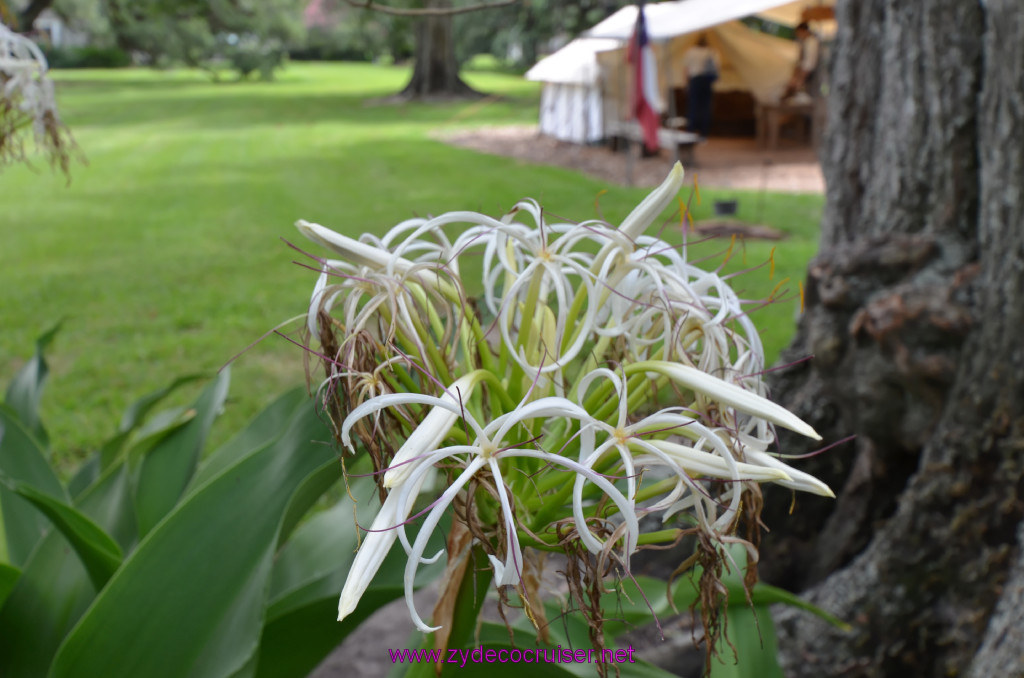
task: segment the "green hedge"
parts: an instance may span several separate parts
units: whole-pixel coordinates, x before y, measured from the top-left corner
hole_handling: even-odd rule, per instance
[[[125,51],[116,47],[54,47],[44,48],[44,53],[51,68],[120,68],[130,66],[132,62],[130,55]]]

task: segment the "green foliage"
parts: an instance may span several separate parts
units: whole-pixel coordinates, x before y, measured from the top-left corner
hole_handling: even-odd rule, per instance
[[[273,79],[275,70],[283,66],[286,56],[283,47],[272,42],[263,42],[252,39],[245,39],[232,46],[227,51],[227,57],[233,69],[238,73],[241,78],[247,78],[253,73],[258,73],[261,80],[268,81]]]
[[[512,66],[522,69],[532,66],[554,43],[563,44],[626,5],[633,4],[630,0],[531,0],[496,9],[463,15],[455,17],[456,34],[458,38],[456,49],[460,61],[465,61],[476,54],[489,53]]]
[[[131,65],[131,58],[127,52],[117,47],[103,47],[86,46],[82,47],[51,47],[44,50],[50,68],[65,69],[96,68],[123,68]]]
[[[94,587],[102,588],[121,564],[122,554],[118,545],[111,537],[87,517],[71,506],[34,488],[30,485],[20,482],[6,483],[10,490],[29,501],[45,516],[49,519],[71,545],[82,562]]]
[[[182,63],[203,68],[216,56],[225,55],[233,61],[232,52],[252,54],[261,52],[265,57],[274,52],[281,52],[283,44],[298,40],[301,35],[300,17],[303,3],[298,0],[262,0],[258,2],[243,0],[191,0],[169,3],[162,0],[103,0],[104,13],[119,46],[142,53],[154,64]],[[264,57],[250,71],[271,72],[277,64]],[[238,56],[239,62],[246,67],[252,66],[252,59]],[[236,44],[253,44],[240,50]]]
[[[4,521],[0,567],[0,674],[6,678],[120,676],[303,676],[364,617],[401,593],[400,568],[371,587],[360,615],[344,625],[334,622],[333,607],[356,542],[352,500],[344,493],[331,509],[295,528],[307,512],[336,484],[341,474],[328,430],[302,390],[289,391],[198,467],[206,436],[227,395],[228,371],[210,382],[189,409],[152,412],[160,400],[191,379],[183,379],[133,405],[111,442],[85,464],[91,471],[75,477],[81,487],[72,498],[46,464],[46,448],[21,419],[38,420],[35,407],[45,374],[43,351],[54,331],[38,342],[38,353],[15,378],[6,399],[23,404],[19,411],[0,405],[0,508]],[[357,497],[372,493],[372,480],[356,479],[351,488]]]
[[[5,397],[5,402],[14,412],[30,433],[44,445],[48,442],[48,437],[39,417],[39,407],[42,394],[49,372],[49,367],[44,357],[44,352],[52,342],[60,327],[59,323],[37,339],[35,354],[22,368],[9,385]]]

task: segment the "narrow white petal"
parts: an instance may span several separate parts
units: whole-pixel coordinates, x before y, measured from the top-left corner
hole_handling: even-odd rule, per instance
[[[785,471],[790,476],[790,480],[775,480],[777,484],[796,490],[803,491],[831,498],[835,497],[833,491],[824,483],[811,475],[793,468],[787,465],[771,455],[763,452],[747,449],[744,453],[748,460]]]
[[[493,476],[502,511],[502,518],[506,532],[506,562],[501,570],[495,569],[495,586],[517,585],[520,581],[523,568],[523,557],[521,548],[518,538],[517,529],[514,519],[514,514],[502,478],[497,460],[493,458],[488,461]]]
[[[391,262],[396,272],[405,273],[414,265],[411,261],[393,255],[388,251],[343,235],[321,225],[303,220],[298,220],[295,225],[300,232],[310,240],[318,243],[337,253],[345,256],[348,261],[379,269],[387,267]]]
[[[429,633],[437,630],[442,627],[432,627],[427,625],[418,614],[413,596],[415,579],[417,570],[428,541],[445,511],[458,493],[480,468],[486,463],[484,459],[478,456],[461,473],[455,481],[444,492],[427,515],[414,543],[406,565],[404,578],[406,603],[415,626],[424,633]]]
[[[378,512],[352,563],[339,600],[339,622],[354,610],[394,543],[398,535],[396,525],[405,521],[413,503],[414,497],[403,497],[397,492],[392,492],[387,497]]]
[[[784,481],[792,481],[791,477],[783,469],[735,461],[734,468],[718,455],[700,451],[688,446],[664,440],[647,440],[646,443],[662,451],[688,473],[719,478],[737,478],[759,482]]]
[[[384,475],[384,486],[390,488],[400,483],[407,477],[411,459],[435,449],[447,435],[462,413],[460,397],[463,401],[468,398],[480,379],[480,374],[475,372],[458,379],[438,398],[444,405],[434,407],[406,440],[396,453],[391,462],[390,467]]]
[[[584,476],[599,487],[616,505],[626,525],[626,536],[624,550],[626,565],[628,570],[628,557],[636,550],[639,533],[639,524],[633,505],[614,485],[601,475],[581,464],[558,454],[522,449],[510,449],[502,452],[501,456],[526,457],[540,459],[555,464],[564,466],[575,472]],[[577,521],[577,530],[582,538],[587,529],[580,530],[584,525],[582,507],[574,500],[574,515]],[[600,552],[601,544],[595,540],[596,543],[587,547]]]
[[[650,371],[661,373],[677,383],[745,413],[754,415],[816,440],[821,440],[821,436],[816,433],[812,427],[791,412],[763,397],[690,366],[662,361],[647,361],[631,365],[627,368],[628,372]]]
[[[589,419],[590,415],[578,405],[563,397],[548,396],[526,404],[522,404],[515,410],[496,419],[485,427],[484,431],[498,444],[502,442],[505,436],[516,424],[531,419],[539,418],[562,417],[578,419]]]

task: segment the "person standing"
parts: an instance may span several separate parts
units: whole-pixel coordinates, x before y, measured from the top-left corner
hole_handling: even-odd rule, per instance
[[[795,33],[796,40],[799,46],[799,55],[783,99],[801,93],[811,96],[816,96],[817,73],[820,55],[820,42],[815,34],[811,31],[808,23],[804,22],[796,26]]]
[[[712,86],[718,77],[720,62],[717,53],[709,47],[706,34],[700,34],[694,44],[683,56],[683,67],[687,77],[688,117],[688,128],[703,138],[708,136],[711,122]]]

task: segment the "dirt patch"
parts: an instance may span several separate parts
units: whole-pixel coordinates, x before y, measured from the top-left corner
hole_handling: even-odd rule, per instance
[[[730,220],[706,220],[695,223],[693,228],[698,234],[709,237],[720,237],[727,238],[734,235],[749,239],[771,240],[775,241],[785,239],[786,233],[766,225],[754,224],[747,224],[742,222]]]
[[[778,149],[769,151],[759,148],[753,139],[713,138],[697,147],[694,160],[687,168],[688,182],[696,175],[699,186],[771,191],[824,193],[824,181],[814,149],[796,140],[783,138]],[[516,158],[533,163],[551,165],[577,170],[606,182],[628,186],[629,158],[626,152],[614,152],[605,146],[586,146],[557,140],[540,134],[536,126],[505,126],[437,132],[436,137],[449,144],[489,154]],[[632,163],[633,186],[656,186],[663,180],[674,160],[670,152],[662,150],[658,156],[638,159],[634,148]]]

